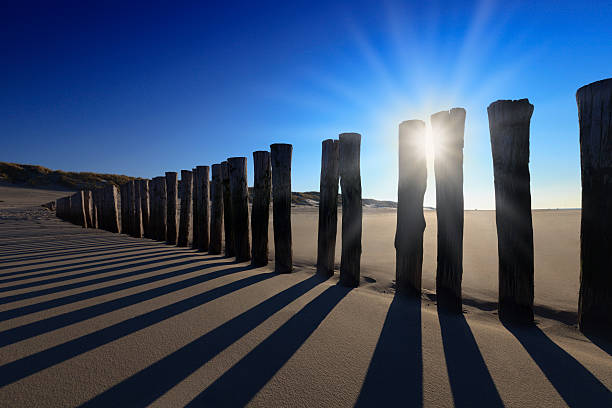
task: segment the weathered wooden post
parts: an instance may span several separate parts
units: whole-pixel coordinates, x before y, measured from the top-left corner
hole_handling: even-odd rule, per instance
[[[73,210],[73,217],[72,222],[77,225],[87,228],[87,224],[85,208],[84,204],[85,200],[84,195],[84,191],[80,190],[71,197],[71,207]]]
[[[436,289],[437,305],[450,312],[461,313],[462,309],[461,287],[463,270],[462,266],[463,256],[464,201],[463,192],[463,157],[464,133],[466,110],[461,108],[454,108],[449,111],[442,111],[431,116],[431,124],[435,142],[435,157],[434,161],[436,192],[437,232],[437,260]]]
[[[339,137],[339,171],[342,194],[342,241],[340,275],[340,283],[345,286],[352,287],[358,287],[360,278],[360,267],[362,228],[362,196],[360,170],[360,145],[361,135],[357,133],[341,133]]]
[[[534,106],[526,99],[519,100],[500,100],[492,103],[487,109],[488,113],[494,170],[494,177],[499,260],[499,319],[529,323],[533,321],[534,275],[534,262],[529,165],[529,144],[530,122]]]
[[[178,174],[175,172],[166,172],[167,209],[166,224],[167,222],[167,241],[169,244],[176,245],[178,233],[177,222],[178,187]]]
[[[212,201],[211,206],[210,231],[209,254],[220,254],[222,247],[223,221],[224,212],[223,203],[222,164],[212,164],[212,182],[210,186],[210,193]]]
[[[425,145],[426,131],[425,122],[418,120],[403,121],[399,126],[398,201],[396,234],[395,238],[396,258],[396,287],[398,292],[419,296],[421,291],[423,251],[423,235],[425,227],[423,204],[427,181],[427,171]]]
[[[197,229],[198,241],[197,248],[201,251],[208,251],[209,247],[209,232],[210,212],[209,208],[210,198],[209,194],[210,184],[210,166],[197,166],[196,170],[198,174],[197,187],[197,225],[194,220],[194,241],[195,239],[195,232]]]
[[[107,230],[116,233],[120,232],[119,216],[118,207],[118,188],[114,185],[108,185],[104,187],[103,207],[105,212],[105,216],[104,216],[107,220]]]
[[[198,185],[200,177],[198,168],[192,168],[192,216],[192,249],[198,249],[199,245],[199,231],[197,226],[199,225],[198,202]]]
[[[167,187],[167,177],[162,176],[158,176],[153,180],[157,179],[158,199],[158,210],[159,214],[158,227],[158,240],[168,242],[168,238],[167,233],[168,229],[167,224],[167,218],[169,213],[167,207],[168,207],[167,202],[168,198]],[[175,213],[174,221],[175,227],[175,234],[174,238],[176,242],[176,210]]]
[[[579,115],[582,187],[581,244],[581,262],[579,302],[578,309],[578,323],[581,331],[599,334],[612,340],[612,235],[612,174],[612,79],[606,79],[581,87],[577,92],[576,97]]]
[[[227,161],[221,162],[221,175],[223,194],[223,208],[224,222],[225,244],[225,256],[230,257],[235,256],[233,226],[232,217],[232,208],[229,168]]]
[[[142,198],[141,197],[140,180],[134,180],[134,208],[135,212],[134,217],[134,227],[133,236],[137,238],[143,238],[143,228],[142,215],[141,202]]]
[[[85,222],[87,226],[87,228],[95,228],[94,223],[93,225],[92,208],[92,195],[91,190],[86,190],[84,191],[83,192],[84,207],[85,217]]]
[[[93,228],[97,228],[95,229],[101,228],[99,227],[99,223],[98,204],[96,195],[97,193],[97,188],[93,188],[95,189],[91,191],[91,211]]]
[[[270,152],[264,151],[257,151],[253,153],[254,173],[254,179],[251,220],[252,246],[252,264],[255,266],[263,266],[268,264],[268,238],[269,216],[269,210],[271,190],[271,165]]]
[[[129,182],[120,185],[120,197],[121,203],[120,201],[121,219],[121,232],[125,234],[129,234],[130,229],[128,224],[130,219],[129,214],[129,200],[128,198]]]
[[[160,192],[159,181],[153,178],[150,183],[149,188],[149,192],[150,198],[149,202],[150,208],[150,218],[149,222],[150,234],[150,238],[155,240],[159,240],[160,220]]]
[[[251,254],[250,248],[249,229],[248,199],[247,176],[247,162],[246,157],[234,157],[227,160],[229,169],[231,197],[232,205],[232,215],[235,257],[237,262],[241,262],[250,260]]]
[[[339,181],[339,140],[328,139],[322,142],[322,152],[320,182],[319,217],[318,226],[317,273],[324,276],[332,276],[334,273],[334,268],[337,228],[338,187]]]
[[[292,239],[291,216],[291,171],[292,145],[288,144],[271,144],[272,192],[273,198],[273,219],[274,241],[275,263],[275,272],[280,273],[289,273],[293,270],[292,261]]]
[[[146,238],[151,238],[150,230],[149,226],[150,216],[150,202],[149,183],[149,179],[143,179],[139,180],[139,184],[141,203],[141,209],[143,232],[143,236]]]
[[[187,170],[181,170],[181,181],[183,184],[183,194],[181,199],[180,218],[177,242],[177,246],[181,247],[185,247],[189,246],[192,236],[192,202],[193,176],[191,171]]]

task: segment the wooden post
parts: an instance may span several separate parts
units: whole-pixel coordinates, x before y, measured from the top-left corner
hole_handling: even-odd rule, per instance
[[[230,184],[229,167],[227,161],[221,162],[221,175],[223,194],[223,208],[224,224],[225,246],[225,256],[230,257],[235,256],[233,226],[232,217],[232,206]]]
[[[338,210],[339,158],[339,140],[328,139],[322,142],[322,152],[320,182],[319,216],[318,227],[317,274],[328,277],[334,275],[335,251],[336,245]]]
[[[198,202],[199,194],[198,189],[200,181],[201,182],[198,168],[192,168],[192,218],[192,249],[199,249],[199,241],[200,239],[198,226],[200,222],[199,218],[198,209]]]
[[[578,312],[578,322],[581,331],[599,334],[612,341],[612,237],[610,233],[612,227],[612,79],[606,79],[581,87],[576,94],[579,115],[582,186],[581,245],[580,255],[581,259],[580,286]]]
[[[167,219],[168,214],[167,203],[168,198],[167,189],[167,177],[162,176],[158,176],[153,179],[156,183],[157,195],[157,210],[158,214],[157,225],[157,240],[162,241],[168,241],[167,230],[168,232]],[[176,221],[175,224],[176,227]]]
[[[143,238],[143,231],[142,210],[141,205],[142,199],[141,195],[140,180],[134,180],[134,206],[135,210],[134,225],[134,237],[139,238]]]
[[[396,258],[396,291],[404,293],[419,296],[421,292],[423,249],[423,235],[425,227],[423,204],[427,181],[427,171],[425,147],[425,122],[418,120],[403,121],[399,126],[398,201],[396,234],[395,238]]]
[[[178,194],[178,174],[175,172],[166,172],[167,209],[167,214],[166,218],[167,226],[167,241],[169,244],[176,245],[177,243],[178,230],[177,225],[177,216]]]
[[[463,193],[463,161],[464,129],[466,113],[465,109],[459,108],[454,108],[449,111],[442,111],[431,116],[431,124],[435,142],[435,160],[434,167],[435,171],[437,226],[437,255],[436,296],[438,306],[450,312],[462,313],[462,303],[461,288],[463,269],[462,265],[463,257],[464,200]]]
[[[193,176],[191,171],[187,170],[181,170],[181,181],[183,185],[183,192],[181,200],[180,215],[179,229],[178,233],[177,246],[181,247],[185,247],[189,246],[192,238],[192,202]]]
[[[121,203],[120,201],[121,217],[121,233],[128,234],[130,229],[128,224],[129,220],[129,203],[128,196],[129,182],[120,185],[120,197]]]
[[[104,216],[107,220],[107,230],[116,233],[120,232],[119,216],[118,207],[118,188],[114,185],[108,185],[104,187],[103,208],[105,214]]]
[[[250,250],[249,227],[248,200],[247,175],[247,161],[246,157],[234,157],[227,160],[229,169],[231,198],[232,204],[232,218],[233,226],[234,246],[236,261],[239,262],[250,260],[251,255]]]
[[[254,179],[251,220],[252,246],[252,264],[255,266],[264,266],[268,264],[268,235],[271,187],[271,164],[270,153],[266,151],[257,151],[253,153],[254,171]]]
[[[210,202],[209,190],[210,190],[210,166],[197,166],[196,169],[198,174],[197,187],[197,206],[198,222],[194,224],[194,238],[196,229],[197,229],[198,239],[198,244],[197,248],[201,251],[208,251],[209,247],[209,234],[210,212],[209,208]]]
[[[149,183],[149,179],[143,179],[139,180],[139,184],[141,203],[142,224],[143,228],[143,236],[146,238],[151,238],[150,230],[149,226],[150,218],[150,202]]]
[[[212,201],[211,205],[210,230],[209,254],[220,254],[222,247],[223,219],[223,214],[224,210],[223,205],[223,197],[222,170],[221,164],[212,164],[212,182],[210,186],[210,193]]]
[[[83,192],[84,206],[85,218],[85,222],[87,226],[87,228],[95,228],[94,223],[93,225],[92,208],[92,194],[90,190],[86,190],[84,191]]]
[[[358,287],[360,278],[360,267],[362,228],[362,196],[360,170],[360,145],[361,135],[357,133],[344,133],[339,135],[339,170],[342,193],[342,241],[340,275],[340,284],[349,287]]]
[[[71,207],[73,211],[73,215],[72,222],[77,225],[87,228],[87,224],[85,208],[84,203],[85,205],[84,191],[80,190],[71,197]]]
[[[499,319],[529,323],[533,321],[534,275],[534,260],[529,168],[529,143],[530,121],[534,108],[527,99],[515,100],[502,100],[494,102],[487,108],[488,113],[494,170],[494,178],[496,205],[496,217],[498,240],[499,266]]]
[[[292,263],[292,239],[291,216],[291,171],[292,145],[288,144],[271,144],[272,189],[273,201],[273,218],[275,261],[275,272],[280,273],[289,273],[293,270]]]

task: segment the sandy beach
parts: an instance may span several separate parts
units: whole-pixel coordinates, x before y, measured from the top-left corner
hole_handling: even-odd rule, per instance
[[[248,406],[263,407],[437,406],[576,407],[612,406],[612,345],[583,335],[575,328],[579,279],[579,238],[580,210],[534,210],[535,296],[536,327],[506,327],[497,320],[497,246],[494,211],[465,211],[463,316],[438,315],[435,302],[436,211],[427,211],[423,271],[423,296],[417,300],[394,295],[395,253],[393,245],[396,218],[394,209],[364,209],[361,287],[350,290],[337,285],[337,276],[326,281],[315,276],[317,208],[293,207],[294,274],[273,274],[273,264],[260,269],[225,258],[144,239],[78,227],[59,220],[40,204],[69,194],[65,192],[0,186],[0,406],[20,407],[97,406]],[[340,261],[338,240],[336,262]]]

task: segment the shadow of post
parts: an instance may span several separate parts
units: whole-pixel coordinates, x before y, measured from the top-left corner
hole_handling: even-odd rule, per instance
[[[355,406],[361,407],[388,406],[402,406],[419,407],[423,405],[423,371],[422,348],[421,311],[421,298],[412,297],[396,294],[390,306],[386,317],[361,390]]]
[[[351,289],[336,285],[328,288],[305,306],[284,324],[214,382],[186,406],[190,407],[211,406],[245,406],[256,394],[292,356],[299,348],[312,334],[325,318],[342,299],[349,293]]]
[[[515,326],[505,323],[504,326],[522,345],[567,404],[571,407],[612,407],[612,393],[590,372],[572,356],[556,344],[541,330],[536,326]]]
[[[438,314],[448,375],[455,407],[504,407],[503,403],[469,326],[464,315],[448,314],[438,310]]]
[[[267,299],[188,344],[97,396],[83,405],[89,407],[128,406],[145,406],[151,403],[235,342],[293,301],[311,290],[325,280],[315,275]],[[245,382],[253,381],[254,376],[252,372]],[[220,405],[226,405],[225,401]]]

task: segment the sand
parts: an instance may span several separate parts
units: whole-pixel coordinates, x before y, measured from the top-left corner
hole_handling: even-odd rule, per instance
[[[537,327],[521,328],[502,326],[495,315],[497,261],[494,213],[487,211],[465,212],[464,278],[465,308],[463,316],[438,315],[433,294],[435,270],[435,212],[427,212],[422,299],[406,299],[393,294],[395,211],[368,209],[364,212],[362,274],[362,287],[350,290],[337,286],[337,277],[324,281],[314,275],[317,213],[309,208],[293,208],[294,274],[274,275],[272,266],[257,268],[225,258],[97,230],[88,230],[60,221],[39,204],[67,193],[0,186],[0,406],[14,407],[103,406],[298,406],[446,406],[571,407],[612,406],[612,346],[604,341],[584,337],[575,327],[578,281],[579,211],[534,211]]]

